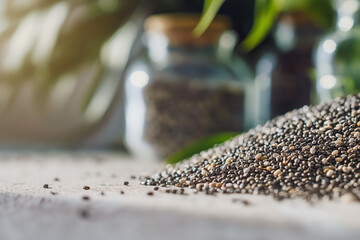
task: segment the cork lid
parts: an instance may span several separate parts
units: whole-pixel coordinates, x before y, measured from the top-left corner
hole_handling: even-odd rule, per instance
[[[174,46],[184,45],[201,46],[207,46],[216,45],[220,37],[226,30],[230,29],[231,25],[230,20],[225,16],[217,16],[210,25],[203,35],[199,37],[194,36],[192,32],[198,23],[200,19],[201,14],[159,14],[148,17],[144,26],[147,31],[155,32],[163,34],[167,36],[169,40],[169,45]]]

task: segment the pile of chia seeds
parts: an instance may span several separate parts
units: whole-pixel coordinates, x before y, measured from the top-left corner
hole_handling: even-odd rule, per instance
[[[174,166],[168,165],[151,177],[145,177],[141,183],[145,185],[167,187],[165,186],[187,187],[210,194],[221,193],[236,193],[268,195],[280,200],[286,198],[304,198],[310,200],[325,198],[331,199],[343,196],[352,199],[358,199],[360,192],[360,95],[340,98],[315,106],[306,106],[300,109],[289,112],[222,144],[194,156]]]

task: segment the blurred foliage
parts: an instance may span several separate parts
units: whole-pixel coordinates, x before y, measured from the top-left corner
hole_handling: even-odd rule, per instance
[[[218,13],[228,16],[231,20],[233,29],[238,33],[240,39],[244,39],[248,33],[252,25],[254,10],[254,0],[226,0],[226,3],[222,5],[221,9],[219,9]],[[161,13],[184,12],[196,12],[201,13],[204,9],[204,0],[155,0],[155,4],[151,5],[153,13]]]
[[[23,53],[20,65],[15,69],[4,69],[0,66],[0,76],[2,80],[7,82],[14,89],[12,98],[16,98],[16,93],[22,83],[30,78],[35,79],[35,88],[38,89],[37,94],[40,102],[44,102],[50,88],[65,74],[79,72],[82,67],[91,66],[95,66],[96,75],[93,81],[94,85],[91,89],[95,89],[101,78],[103,67],[99,61],[101,48],[104,44],[120,27],[126,23],[139,5],[140,0],[134,0],[130,1],[122,0],[73,0],[69,1],[59,0],[6,0],[5,7],[0,15],[0,21],[6,24],[4,30],[0,32],[0,50],[3,54],[0,58],[7,54],[16,51],[16,49],[7,47],[16,35],[25,32],[21,27],[27,24],[35,30],[37,25],[42,28],[40,34],[48,34],[47,38],[55,38],[55,43],[46,60],[35,62],[37,46],[43,36],[40,36],[33,39],[29,35],[29,41],[34,41],[34,47]],[[56,32],[45,33],[47,25],[42,23],[55,7],[56,8],[60,3],[66,10],[66,17],[62,24],[60,29]],[[47,22],[52,22],[49,18]],[[53,16],[54,19],[59,16]]]
[[[270,31],[274,23],[279,15],[284,12],[301,11],[305,13],[323,28],[329,28],[333,25],[334,17],[333,8],[330,0],[255,0],[254,19],[252,27],[246,39],[242,42],[242,46],[245,50],[250,51],[260,43],[267,35]],[[204,32],[216,14],[215,13],[220,9],[224,2],[223,0],[204,0],[204,9],[203,16],[195,30],[195,34],[198,35]]]
[[[193,31],[196,36],[200,36],[206,29],[210,24],[216,15],[218,11],[224,2],[226,0],[205,0],[204,2],[204,6],[200,22],[194,30],[195,31]]]
[[[98,61],[100,49],[103,45],[114,33],[120,27],[126,23],[137,7],[148,9],[147,13],[184,12],[202,12],[203,0],[155,0],[151,2],[139,0],[127,1],[129,0],[1,0],[5,1],[0,12],[0,21],[5,24],[5,29],[0,29],[0,53],[4,54],[9,51],[6,46],[19,29],[29,15],[35,15],[40,18],[49,11],[56,5],[60,3],[66,3],[68,10],[67,16],[61,28],[55,37],[56,43],[48,59],[40,64],[33,61],[33,57],[35,48],[30,50],[23,58],[20,68],[14,71],[10,71],[3,69],[0,65],[0,77],[10,85],[16,89],[22,82],[32,76],[36,79],[36,83],[41,101],[45,100],[47,90],[54,86],[60,77],[67,73],[73,72],[85,65]],[[239,32],[240,38],[246,35],[251,26],[252,12],[248,10],[253,8],[253,4],[251,0],[246,1],[228,0],[227,3],[219,13],[229,15],[234,25],[235,30]],[[97,75],[101,76],[101,67]]]
[[[217,144],[220,144],[235,137],[235,136],[240,135],[240,133],[232,132],[221,132],[223,133],[219,133],[204,137],[200,139],[194,141],[188,144],[184,147],[174,153],[166,159],[166,163],[170,164],[174,164],[186,159],[205,150],[209,149],[213,147]]]

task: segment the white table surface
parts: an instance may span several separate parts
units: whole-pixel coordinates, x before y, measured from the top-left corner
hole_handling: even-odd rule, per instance
[[[49,239],[53,240],[74,239],[86,240],[119,239],[198,239],[252,239],[256,240],[269,239],[360,239],[360,203],[345,203],[337,201],[323,201],[312,204],[299,200],[286,200],[278,202],[268,197],[234,194],[210,196],[203,194],[193,194],[191,190],[186,190],[187,195],[167,194],[163,188],[155,192],[153,188],[139,185],[139,180],[130,179],[131,175],[138,175],[152,172],[162,165],[133,160],[128,156],[116,153],[84,152],[56,152],[34,153],[0,153],[0,240],[16,240],[20,239],[35,240]],[[234,202],[234,199],[246,200],[251,204],[245,205],[240,201]],[[82,200],[83,196],[91,197],[89,201]],[[123,181],[130,181],[129,187],[124,185]],[[82,188],[86,185],[91,187],[87,191]],[[48,184],[50,189],[43,188],[43,184]],[[153,196],[146,195],[150,191],[154,192]],[[59,177],[59,182],[53,179]]]

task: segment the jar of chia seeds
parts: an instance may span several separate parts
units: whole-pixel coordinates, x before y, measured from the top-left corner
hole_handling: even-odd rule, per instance
[[[313,50],[322,32],[321,30],[309,16],[302,12],[289,12],[281,15],[278,22],[273,35],[275,46],[261,57],[256,66],[256,76],[255,80],[256,98],[256,123],[263,123],[275,117],[300,107],[311,104],[312,81],[311,74],[314,68],[312,57]]]
[[[244,130],[245,122],[246,90],[249,86],[250,73],[245,63],[240,59],[233,56],[232,51],[236,41],[235,34],[230,29],[230,22],[226,17],[220,16],[216,18],[204,34],[197,38],[192,35],[192,31],[199,20],[199,15],[189,14],[163,14],[149,17],[145,23],[145,32],[144,39],[146,50],[144,54],[130,66],[126,77],[125,90],[125,109],[126,125],[125,138],[127,146],[134,154],[143,159],[162,160],[187,144],[202,137],[220,132],[240,132]]]

